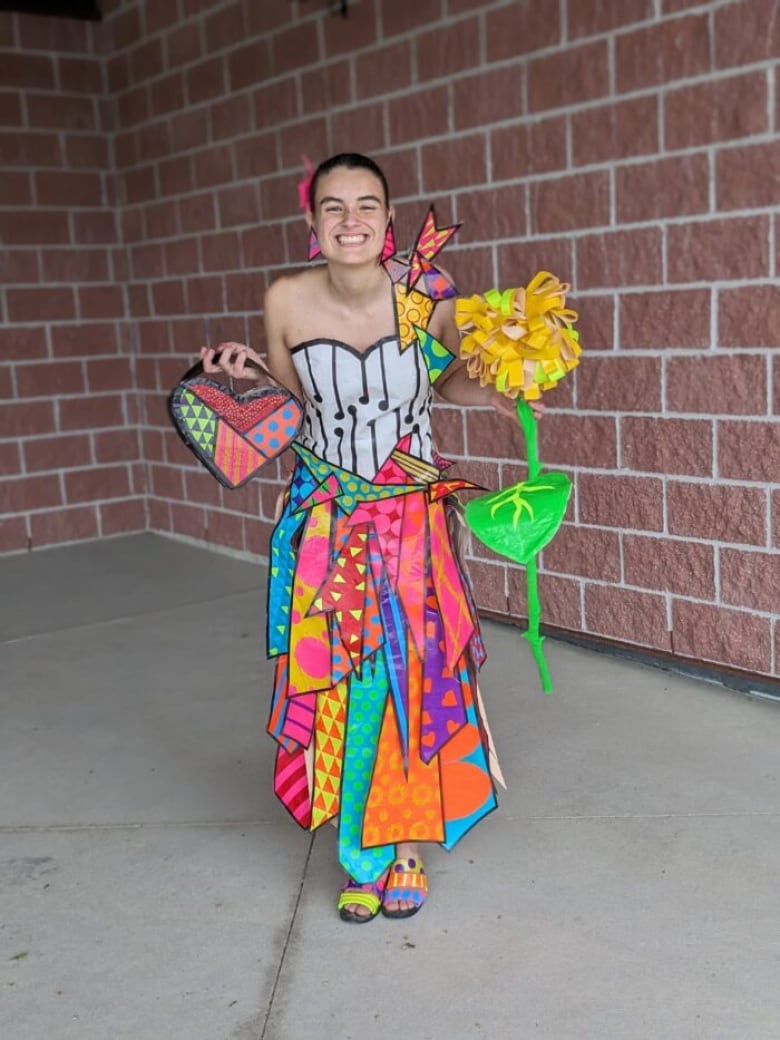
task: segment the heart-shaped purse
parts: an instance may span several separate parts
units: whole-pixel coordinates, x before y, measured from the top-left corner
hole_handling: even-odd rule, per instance
[[[198,363],[187,372],[169,396],[168,407],[173,424],[186,445],[221,484],[229,488],[240,487],[256,476],[264,464],[280,455],[294,439],[302,421],[303,409],[299,400],[287,390],[274,383],[266,366],[247,360],[248,364],[265,373],[272,385],[254,388],[243,394],[235,393],[231,387],[204,375],[202,363]]]

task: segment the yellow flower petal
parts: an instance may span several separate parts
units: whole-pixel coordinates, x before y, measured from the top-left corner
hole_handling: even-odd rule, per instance
[[[565,306],[565,296],[571,287],[549,272],[540,270],[524,289],[489,290],[483,295],[456,300],[456,323],[462,332],[461,354],[467,361],[467,371],[483,385],[492,382],[501,393],[514,397],[520,392],[528,399],[538,399],[541,390],[552,388],[570,370],[577,365],[581,350],[578,333],[572,327],[578,316],[577,312]]]

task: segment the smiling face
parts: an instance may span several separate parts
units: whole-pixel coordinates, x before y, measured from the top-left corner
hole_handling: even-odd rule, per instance
[[[376,262],[382,251],[387,227],[392,215],[392,208],[388,208],[382,183],[372,172],[359,168],[337,167],[317,180],[313,213],[307,213],[307,223],[315,228],[323,257],[330,262],[353,264]]]

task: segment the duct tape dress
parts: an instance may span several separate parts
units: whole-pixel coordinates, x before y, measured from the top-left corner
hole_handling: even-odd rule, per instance
[[[272,535],[268,612],[268,653],[277,663],[268,730],[277,743],[274,791],[301,827],[313,829],[337,818],[339,860],[347,874],[360,883],[376,880],[395,860],[397,842],[436,842],[448,849],[497,805],[493,779],[501,781],[475,677],[486,656],[471,590],[456,547],[458,523],[454,492],[475,485],[443,475],[448,465],[433,449],[430,419],[433,384],[455,358],[426,330],[437,301],[457,293],[447,278],[429,262],[454,229],[437,229],[431,210],[410,259],[384,262],[396,306],[397,331],[360,352],[343,342],[324,338],[298,344],[291,353],[304,395],[304,420],[295,444],[296,463],[283,510]]]

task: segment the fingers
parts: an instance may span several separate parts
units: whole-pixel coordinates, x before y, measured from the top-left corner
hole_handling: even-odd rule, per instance
[[[256,352],[244,344],[231,341],[220,343],[216,348],[202,347],[200,351],[204,371],[209,374],[214,374],[222,372],[233,378],[238,379],[256,378],[257,373],[246,364],[248,358],[258,359]]]
[[[517,418],[517,400],[497,393],[493,400],[493,404],[496,410],[507,417],[513,418]],[[547,407],[540,399],[526,401],[536,421],[540,421]]]
[[[223,370],[230,376],[234,378],[242,378],[244,375],[246,353],[246,349],[243,345],[235,343],[223,343],[217,348],[218,352],[218,363]]]
[[[200,350],[200,355],[202,362],[204,371],[209,374],[217,374],[220,370],[219,366],[214,363],[215,353],[215,349],[203,346]]]

